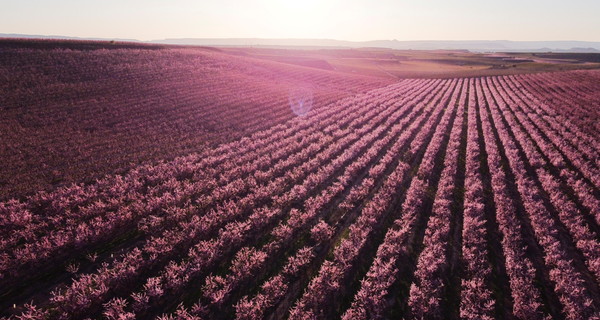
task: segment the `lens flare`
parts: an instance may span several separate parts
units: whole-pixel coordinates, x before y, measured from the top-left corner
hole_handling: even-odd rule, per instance
[[[312,89],[308,88],[297,88],[290,91],[288,98],[290,107],[292,111],[298,116],[306,116],[312,108],[313,104],[313,93]]]

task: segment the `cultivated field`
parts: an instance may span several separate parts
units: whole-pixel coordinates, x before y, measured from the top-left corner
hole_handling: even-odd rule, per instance
[[[1,156],[4,197],[19,196],[0,203],[0,317],[19,319],[465,319],[600,319],[600,70],[425,79],[374,77],[231,54],[206,48],[118,47],[109,49],[26,47],[22,43],[0,54],[2,82]],[[48,173],[47,158],[78,183],[52,187],[35,175]],[[73,162],[66,156],[79,149],[88,156]],[[313,89],[311,98],[294,90],[302,84]],[[311,109],[291,105],[312,100]]]
[[[467,51],[431,50],[397,50],[377,48],[343,49],[294,50],[290,49],[242,48],[222,48],[223,52],[254,58],[341,72],[349,74],[361,74],[393,79],[404,78],[443,78],[466,77],[494,75],[508,75],[552,71],[564,71],[578,69],[600,69],[600,53],[475,53]]]
[[[295,116],[289,105],[289,92],[308,92],[315,109],[337,100],[392,83],[391,79],[346,74],[230,55],[213,48],[183,48],[148,45],[75,42],[0,40],[0,158],[4,164],[0,168],[0,200],[32,193],[43,189],[47,190],[72,183],[89,182],[106,174],[125,171],[136,165],[170,159],[238,138],[289,120]]]

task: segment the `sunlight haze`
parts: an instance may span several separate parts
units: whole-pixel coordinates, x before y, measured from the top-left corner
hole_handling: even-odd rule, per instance
[[[0,15],[0,33],[10,33],[112,38],[129,38],[143,40],[170,38],[312,38],[359,41],[385,39],[412,40],[567,40],[600,41],[600,20],[596,17],[600,9],[600,2],[588,0],[562,1],[476,1],[472,0],[452,1],[433,0],[429,1],[405,1],[327,0],[282,1],[270,0],[244,1],[229,0],[215,1],[193,1],[183,0],[165,1],[151,0],[107,1],[71,0],[45,1],[4,1]]]

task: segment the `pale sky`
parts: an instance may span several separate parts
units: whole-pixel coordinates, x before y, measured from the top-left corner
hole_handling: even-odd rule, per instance
[[[265,38],[310,38],[360,41],[392,39],[405,40],[567,40],[600,41],[600,0],[506,0],[502,1],[468,0],[457,1],[441,0],[285,0],[281,1],[275,0],[122,0],[0,0],[0,33],[11,33],[111,38],[130,38],[144,40],[171,38],[233,38],[242,37]]]

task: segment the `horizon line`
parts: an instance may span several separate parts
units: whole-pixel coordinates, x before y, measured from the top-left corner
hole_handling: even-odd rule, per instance
[[[41,37],[35,39],[41,39],[45,38],[58,40],[67,38],[76,39],[99,39],[114,40],[129,41],[146,42],[168,40],[201,39],[212,40],[230,40],[247,39],[270,40],[306,40],[329,41],[349,42],[354,43],[382,41],[399,42],[473,42],[477,41],[498,42],[577,42],[600,43],[600,40],[573,40],[569,39],[555,40],[521,40],[499,39],[415,39],[411,40],[391,39],[387,39],[383,38],[367,40],[347,40],[332,38],[316,38],[284,37],[200,37],[191,37],[187,36],[177,37],[155,38],[146,40],[134,38],[108,37],[104,36],[78,36],[55,34],[39,34],[17,33],[0,33],[0,38],[10,39],[11,38],[19,38],[20,35],[29,38]]]

